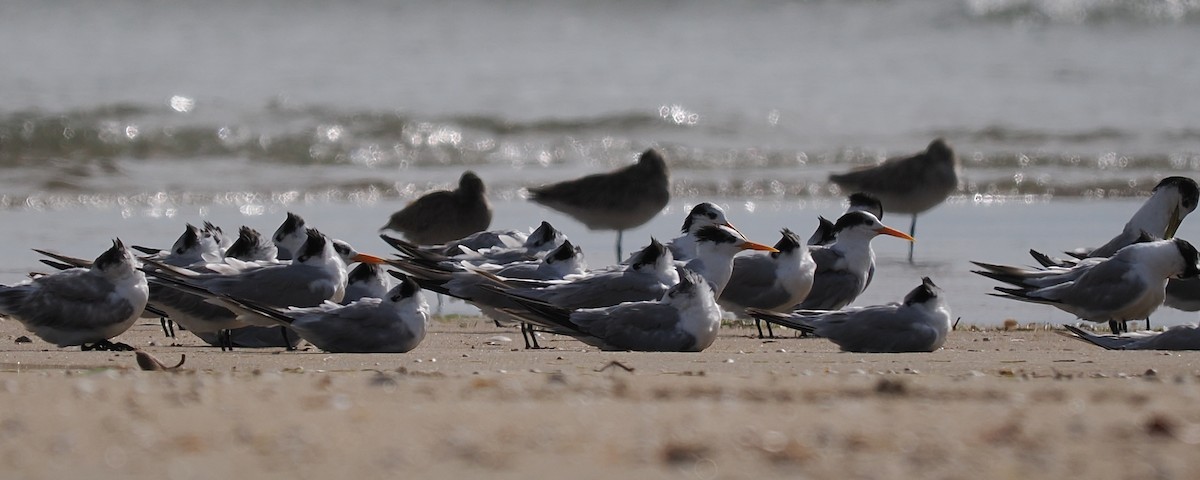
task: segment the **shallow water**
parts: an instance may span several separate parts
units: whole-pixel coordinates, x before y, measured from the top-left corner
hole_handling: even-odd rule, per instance
[[[904,262],[904,245],[890,238],[876,240],[881,272],[861,302],[895,301],[926,273],[947,289],[964,322],[993,324],[1011,316],[1024,321],[1069,321],[1063,313],[986,296],[992,284],[967,272],[969,259],[1025,264],[1029,247],[1051,251],[1100,243],[1116,232],[1159,178],[1200,171],[1200,58],[1187,46],[1200,44],[1200,3],[1189,2],[985,0],[696,2],[552,1],[399,3],[384,0],[227,2],[64,1],[0,4],[0,44],[10,45],[0,65],[0,280],[13,281],[38,265],[30,247],[43,247],[94,257],[111,237],[165,246],[188,221],[212,220],[231,229],[242,223],[271,232],[290,208],[328,232],[369,249],[384,246],[373,236],[388,214],[428,189],[449,187],[465,168],[480,173],[498,210],[494,227],[527,227],[546,217],[583,245],[595,265],[613,258],[610,235],[587,232],[572,221],[522,201],[523,188],[628,164],[649,146],[664,150],[672,172],[675,200],[662,216],[627,235],[627,251],[655,236],[672,237],[687,206],[706,200],[726,204],[742,230],[770,244],[784,225],[808,233],[818,214],[834,217],[843,193],[827,184],[827,174],[922,150],[934,137],[946,137],[964,163],[961,194],[920,221],[917,264]],[[1194,321],[1193,315],[1161,313],[1166,321]],[[905,230],[908,218],[886,218]]]

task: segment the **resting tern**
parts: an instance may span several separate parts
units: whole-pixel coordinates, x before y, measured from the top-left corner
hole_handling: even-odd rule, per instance
[[[60,347],[80,345],[83,350],[103,349],[132,349],[128,345],[114,344],[108,340],[129,329],[143,312],[150,296],[145,275],[137,269],[137,262],[120,240],[113,240],[113,246],[95,259],[90,268],[73,268],[35,278],[20,284],[0,287],[0,313],[16,319],[28,330],[44,340]]]
[[[802,309],[837,310],[849,305],[865,290],[871,281],[874,264],[874,254],[869,243],[880,234],[892,236],[913,242],[913,237],[882,224],[871,214],[860,210],[842,215],[835,224],[836,242],[829,246],[810,246],[809,251],[816,265],[816,271],[812,288],[805,300],[796,307]]]
[[[297,307],[279,308],[257,302],[231,297],[222,297],[222,302],[239,313],[247,322],[260,323],[264,320],[276,322],[297,333],[300,337],[324,351],[338,353],[405,353],[418,346],[425,336],[429,313],[428,306],[420,293],[420,287],[412,279],[402,278],[400,283],[380,297],[366,297],[345,305],[327,301],[316,306],[303,308]],[[252,320],[245,317],[258,317],[260,320]]]
[[[292,212],[288,212],[285,219],[272,235],[273,242],[277,248],[277,260],[292,260],[297,254],[297,253],[307,240],[307,228],[305,220],[300,216]]]
[[[384,269],[378,264],[364,262],[359,264],[353,269],[348,274],[346,291],[340,303],[344,305],[365,298],[382,298],[391,288],[391,283],[388,277],[383,275]]]
[[[940,204],[958,187],[960,164],[958,157],[944,139],[939,138],[932,141],[925,151],[908,157],[889,159],[878,165],[830,176],[831,181],[846,190],[866,193],[879,199],[885,211],[913,214],[909,234],[914,237],[917,215]],[[910,245],[908,261],[912,262],[912,245]]]
[[[163,269],[147,271],[157,280],[184,293],[199,295],[205,292],[245,299],[281,308],[291,306],[304,307],[317,305],[327,300],[339,302],[345,294],[347,277],[345,261],[341,258],[332,241],[314,229],[307,229],[307,240],[294,261],[288,263],[260,266],[224,273],[199,273],[155,264]],[[201,315],[194,315],[187,308],[202,308],[197,304],[206,303],[201,298],[187,298],[176,303],[163,300],[164,308],[180,309],[176,312],[168,310],[172,315],[182,314],[175,319],[189,329],[198,332],[237,328],[228,322],[245,325],[227,312],[222,315],[206,309]],[[363,262],[380,263],[382,259],[357,253],[356,258]],[[258,326],[275,326],[270,321]]]
[[[624,231],[644,224],[654,217],[670,202],[670,184],[667,164],[661,153],[652,148],[642,153],[635,164],[611,172],[595,174],[575,179],[528,189],[532,201],[566,214],[581,222],[591,230],[617,230],[616,250],[618,262],[622,259],[622,237]]]
[[[502,293],[521,306],[505,310],[526,322],[541,326],[551,332],[571,336],[585,343],[606,350],[697,352],[706,349],[716,339],[721,320],[721,311],[706,280],[696,272],[684,269],[678,282],[659,300],[622,303],[614,306],[600,308],[568,309],[542,301],[506,292]]]
[[[391,230],[401,233],[408,241],[421,245],[441,244],[462,238],[474,233],[487,230],[492,220],[492,209],[485,195],[486,191],[483,181],[473,172],[467,171],[460,176],[458,188],[452,191],[441,190],[428,193],[416,199],[403,209],[392,214],[388,222],[380,230]]]
[[[1130,245],[1119,250],[1111,257],[1083,263],[1071,269],[1072,274],[1060,276],[1061,282],[1045,286],[1017,284],[1017,288],[995,287],[1001,294],[994,295],[1023,301],[1050,305],[1075,315],[1080,319],[1095,322],[1108,322],[1115,334],[1125,322],[1145,319],[1163,303],[1168,278],[1193,278],[1200,274],[1200,255],[1188,241],[1177,238]],[[976,263],[992,272],[1000,272],[992,265]],[[1007,269],[1020,270],[1015,267],[1001,267]],[[1082,271],[1077,276],[1075,270]]]
[[[241,226],[238,237],[225,251],[225,257],[247,262],[273,262],[278,260],[278,248],[270,238],[264,237],[256,230],[247,226]]]
[[[1200,350],[1200,328],[1195,325],[1182,325],[1173,327],[1161,332],[1145,331],[1132,332],[1116,336],[1110,336],[1096,335],[1070,325],[1063,326],[1073,334],[1063,334],[1110,350]]]
[[[456,242],[432,248],[418,245],[383,234],[379,236],[387,243],[395,248],[403,255],[428,265],[440,262],[458,263],[464,261],[477,265],[486,263],[500,265],[521,261],[535,261],[560,245],[566,240],[566,236],[547,222],[544,221],[526,237],[523,242],[515,246],[501,245],[487,248],[473,249],[465,244]]]
[[[747,309],[748,313],[756,318],[811,333],[830,340],[846,351],[855,352],[891,353],[900,352],[932,352],[942,347],[952,326],[950,309],[942,297],[942,291],[927,277],[923,277],[921,285],[908,293],[902,303],[850,308],[834,311],[802,310],[790,313],[781,313],[757,309]]]

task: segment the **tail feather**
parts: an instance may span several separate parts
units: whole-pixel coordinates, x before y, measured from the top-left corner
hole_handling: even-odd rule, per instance
[[[73,266],[71,267],[90,268],[92,265],[92,260],[82,259],[35,248],[33,251],[58,261]]]
[[[1089,333],[1072,325],[1063,325],[1071,334],[1062,333],[1063,335],[1083,341],[1110,350],[1118,350],[1123,349],[1124,342],[1119,339],[1100,336]]]
[[[154,248],[135,245],[131,245],[130,248],[138,251],[144,254],[149,255],[154,255],[159,253],[163,250]]]
[[[754,318],[778,325],[797,330],[810,334],[815,333],[815,328],[813,325],[795,320],[792,316],[768,310],[760,309],[751,307],[744,310],[747,314]]]
[[[1076,265],[1077,262],[1070,261],[1063,259],[1055,258],[1030,248],[1029,253],[1042,267],[1051,267],[1070,268]]]
[[[575,324],[570,321],[571,310],[551,304],[551,303],[517,294],[497,287],[493,285],[481,285],[483,289],[501,296],[519,306],[521,308],[500,308],[505,312],[528,323],[537,325],[559,333],[583,333]]]

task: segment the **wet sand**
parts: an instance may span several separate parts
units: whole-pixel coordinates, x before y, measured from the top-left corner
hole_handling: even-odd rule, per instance
[[[1200,460],[1193,454],[1200,441],[1200,352],[1110,352],[1046,331],[955,331],[942,351],[924,354],[851,354],[819,339],[758,340],[752,328],[729,327],[709,350],[696,354],[601,352],[560,336],[542,340],[552,349],[524,351],[517,332],[500,330],[479,317],[436,321],[423,345],[406,355],[327,354],[310,347],[291,353],[278,349],[219,352],[183,331],[173,346],[155,323],[143,322],[119,338],[172,365],[186,353],[186,363],[176,371],[141,371],[131,352],[85,352],[14,340],[26,334],[14,320],[0,323],[0,470],[5,478],[212,478],[225,477],[326,478],[388,477],[447,478],[521,478],[569,475],[573,478],[1199,478]]]

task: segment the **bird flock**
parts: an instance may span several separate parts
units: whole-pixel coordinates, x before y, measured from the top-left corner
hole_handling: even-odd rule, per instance
[[[581,249],[547,221],[529,229],[491,230],[492,211],[482,179],[465,171],[456,190],[430,192],[389,217],[379,236],[394,251],[386,257],[366,254],[307,225],[302,217],[290,212],[270,237],[243,225],[234,239],[216,225],[188,226],[169,249],[127,246],[119,239],[93,260],[38,249],[54,273],[31,273],[27,281],[0,288],[0,314],[16,320],[36,336],[59,347],[124,351],[130,346],[112,342],[141,318],[159,318],[168,337],[186,330],[219,349],[274,347],[293,349],[305,341],[326,352],[408,352],[425,338],[430,312],[423,290],[475,304],[499,328],[520,328],[526,348],[541,348],[539,337],[563,335],[603,350],[702,352],[717,340],[721,323],[733,315],[759,323],[759,336],[774,336],[772,325],[787,327],[855,352],[929,352],[941,348],[952,329],[952,314],[941,289],[927,276],[899,302],[882,305],[851,306],[873,281],[876,265],[871,243],[880,234],[914,242],[917,215],[943,202],[959,185],[959,160],[945,140],[935,139],[923,152],[829,177],[851,193],[846,211],[833,222],[822,217],[806,241],[787,227],[773,246],[746,239],[720,207],[707,201],[693,206],[684,218],[678,236],[663,243],[654,238],[626,258],[621,247],[623,231],[645,224],[671,201],[667,159],[656,149],[645,150],[630,167],[528,189],[530,200],[573,217],[591,229],[617,231],[617,263],[590,269]],[[1070,250],[1063,259],[1030,250],[1039,267],[1008,266],[976,261],[976,273],[1003,283],[992,295],[1053,306],[1089,322],[1108,323],[1114,334],[1127,332],[1128,321],[1145,320],[1161,305],[1200,311],[1200,253],[1174,233],[1200,197],[1195,180],[1168,176],[1114,239],[1096,248]],[[1104,337],[1068,325],[1065,334],[1108,349],[1198,349],[1200,337],[1195,326]],[[884,211],[913,215],[908,234],[882,224]]]

